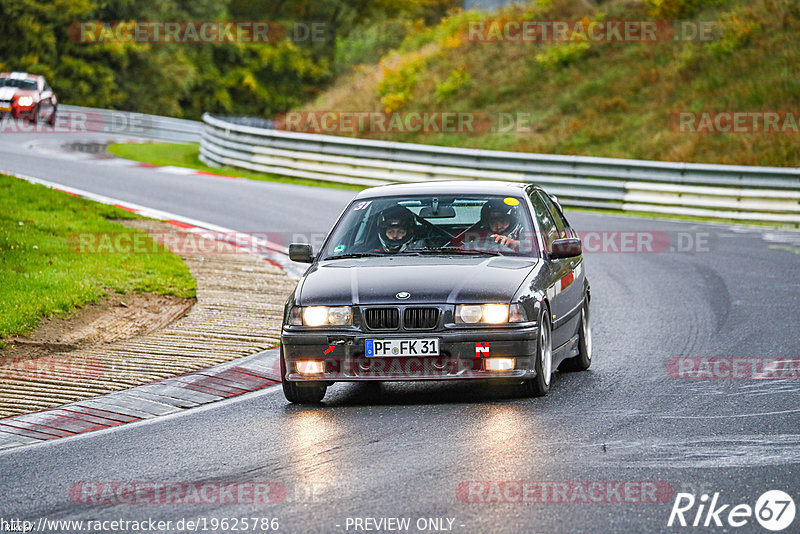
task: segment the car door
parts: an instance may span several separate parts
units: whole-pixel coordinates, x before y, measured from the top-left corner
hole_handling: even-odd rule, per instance
[[[546,292],[550,306],[552,329],[552,347],[556,348],[567,342],[571,336],[568,331],[564,328],[565,322],[564,318],[573,306],[572,291],[565,291],[571,287],[570,279],[573,269],[569,258],[553,259],[548,256],[552,251],[552,242],[566,235],[562,220],[560,229],[548,206],[536,188],[529,193],[529,198],[533,207],[539,228],[543,238],[546,256],[546,267],[548,271]]]

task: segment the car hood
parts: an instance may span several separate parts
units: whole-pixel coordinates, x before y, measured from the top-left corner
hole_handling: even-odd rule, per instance
[[[17,93],[17,88],[13,87],[0,87],[0,100],[11,100],[13,96]]]
[[[30,90],[13,87],[0,87],[0,100],[10,100],[13,98],[18,98],[22,96],[30,96],[35,98],[39,95],[37,91]]]
[[[347,305],[446,303],[509,302],[538,260],[533,258],[471,256],[448,257],[391,256],[378,258],[346,259],[321,262],[312,267],[302,280],[298,293],[300,305]],[[411,296],[403,301],[395,296],[401,292],[408,292]]]

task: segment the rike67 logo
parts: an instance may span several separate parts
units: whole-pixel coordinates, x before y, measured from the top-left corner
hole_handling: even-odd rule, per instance
[[[712,497],[706,494],[701,495],[698,500],[692,493],[677,493],[667,525],[667,526],[718,527],[728,526],[738,528],[752,523],[753,517],[764,528],[771,531],[781,531],[792,525],[795,518],[796,510],[795,504],[791,496],[781,490],[771,490],[764,493],[756,500],[755,508],[745,503],[735,505],[722,503],[719,492],[714,493]]]

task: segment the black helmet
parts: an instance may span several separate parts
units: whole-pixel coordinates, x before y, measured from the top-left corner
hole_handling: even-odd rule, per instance
[[[396,205],[382,211],[378,216],[378,234],[380,242],[384,249],[389,252],[398,252],[405,245],[413,239],[414,228],[415,224],[414,219],[414,214],[406,208]],[[401,238],[396,240],[392,240],[386,237],[386,231],[392,228],[406,228],[406,235]]]
[[[481,210],[481,221],[483,225],[488,225],[490,219],[509,218],[509,228],[514,228],[517,222],[517,210],[516,206],[510,206],[500,199],[491,199],[484,204]]]

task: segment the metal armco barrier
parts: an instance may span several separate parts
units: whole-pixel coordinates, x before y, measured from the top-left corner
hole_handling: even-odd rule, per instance
[[[451,179],[489,179],[538,183],[559,197],[562,204],[569,206],[794,224],[800,224],[800,168],[787,168],[681,163],[575,156],[564,156],[443,147],[291,132],[249,126],[205,115],[199,159],[211,167],[229,166],[294,177],[369,186],[395,182],[414,182]]]
[[[167,141],[188,142],[200,142],[203,129],[203,122],[129,112],[65,105],[59,104],[58,109],[64,128],[71,128],[77,130],[84,129],[88,132],[96,132],[154,139]]]

